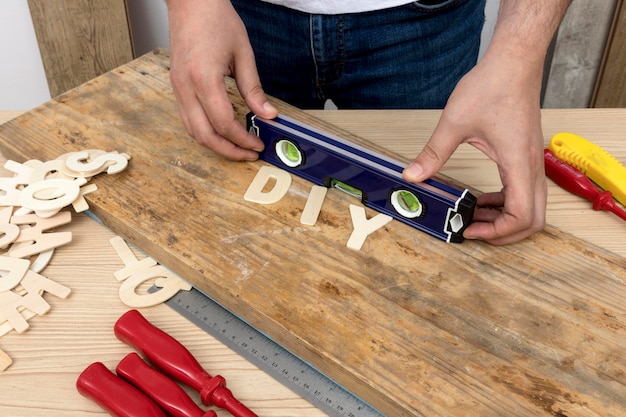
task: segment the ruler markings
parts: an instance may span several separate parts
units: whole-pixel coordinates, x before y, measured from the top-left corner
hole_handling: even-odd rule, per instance
[[[165,303],[173,309],[241,355],[280,382],[332,417],[385,417],[385,416],[308,363],[292,353],[252,326],[220,305],[215,301],[194,287],[191,291],[181,291]]]

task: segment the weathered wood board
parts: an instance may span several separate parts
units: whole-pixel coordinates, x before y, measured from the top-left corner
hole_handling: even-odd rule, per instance
[[[79,0],[27,0],[43,63],[50,92],[53,97],[79,85],[93,78],[132,60],[133,54],[131,35],[129,27],[125,0],[101,0],[97,1]]]
[[[626,60],[626,3],[622,0],[616,0],[615,13],[604,51],[603,60],[599,69],[594,92],[591,103],[591,107],[626,107],[626,77],[623,70]]]
[[[91,81],[0,127],[0,152],[19,162],[35,158],[45,160],[69,151],[93,148],[125,152],[132,156],[129,168],[121,174],[95,178],[100,191],[86,196],[94,213],[116,232],[251,323],[390,416],[617,416],[626,414],[626,284],[626,260],[550,227],[523,242],[501,248],[471,241],[448,245],[395,221],[370,236],[361,251],[351,251],[345,246],[352,229],[348,206],[356,200],[331,189],[315,227],[298,223],[311,184],[295,177],[287,196],[271,207],[245,202],[242,195],[263,162],[237,163],[226,161],[195,144],[182,128],[169,82],[167,51],[158,50]],[[281,103],[281,111],[339,134],[336,129]],[[233,93],[237,113],[245,114],[241,100]]]

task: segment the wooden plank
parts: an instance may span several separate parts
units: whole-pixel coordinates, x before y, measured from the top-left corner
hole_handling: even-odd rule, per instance
[[[600,68],[591,105],[593,107],[609,108],[622,107],[626,107],[626,74],[624,70],[626,66],[626,8],[624,5],[624,0],[618,0],[615,11],[615,15],[611,31],[608,39],[602,64]]]
[[[230,163],[199,147],[186,134],[180,122],[169,81],[167,52],[160,50],[102,76],[1,126],[0,141],[4,155],[15,160],[52,158],[64,152],[86,148],[116,149],[134,157],[125,173],[96,179],[100,191],[87,196],[94,212],[115,231],[249,321],[390,416],[465,416],[620,415],[626,413],[626,359],[622,354],[625,344],[626,260],[551,227],[518,244],[497,248],[480,242],[446,244],[394,221],[374,234],[358,253],[344,247],[352,230],[347,206],[355,200],[331,189],[317,224],[308,228],[298,223],[310,184],[296,177],[287,196],[274,206],[263,206],[243,201],[243,193],[263,162]],[[279,102],[281,112],[355,140],[353,136]],[[230,81],[228,85],[237,113],[242,117],[245,110]]]
[[[133,59],[132,45],[126,10],[125,0],[101,0],[97,1],[83,0],[28,0],[30,10],[45,70],[51,96],[60,94]]]

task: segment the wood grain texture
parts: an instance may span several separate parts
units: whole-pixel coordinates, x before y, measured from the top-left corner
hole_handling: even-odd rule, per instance
[[[607,40],[602,64],[599,70],[594,93],[591,103],[592,107],[609,108],[626,107],[626,74],[624,70],[626,66],[626,8],[624,0],[618,0],[615,9],[615,15],[611,31]]]
[[[132,46],[126,11],[125,0],[101,0],[97,1],[83,0],[28,0],[30,10],[45,70],[51,96],[56,96],[89,80],[129,61],[133,58]]]
[[[594,90],[596,80],[603,58],[605,45],[612,25],[616,0],[593,1],[572,1],[559,27],[553,53],[550,59],[550,68],[542,103],[543,108],[585,108],[589,107]]]
[[[196,145],[183,130],[168,79],[168,56],[162,49],[108,73],[0,127],[0,142],[5,156],[17,160],[36,157],[46,159],[67,151],[85,148],[114,149],[132,155],[131,165],[122,174],[97,178],[100,191],[86,196],[95,212],[108,226],[260,329],[390,416],[463,416],[620,415],[625,413],[626,360],[621,353],[625,346],[626,259],[596,247],[552,227],[518,244],[498,248],[479,242],[445,244],[394,221],[370,237],[361,251],[350,251],[344,247],[352,230],[348,206],[354,199],[330,189],[317,225],[305,228],[298,222],[311,184],[295,177],[288,195],[276,205],[262,206],[243,201],[243,193],[263,162],[233,164]],[[355,140],[351,135],[291,107],[278,103],[282,112]],[[243,116],[245,108],[228,83],[237,113]]]

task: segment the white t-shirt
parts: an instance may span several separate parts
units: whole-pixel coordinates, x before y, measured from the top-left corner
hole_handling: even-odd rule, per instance
[[[275,4],[301,11],[314,14],[337,14],[354,13],[385,9],[411,3],[413,1],[401,0],[342,0],[338,1],[328,0],[262,0],[270,3]]]

